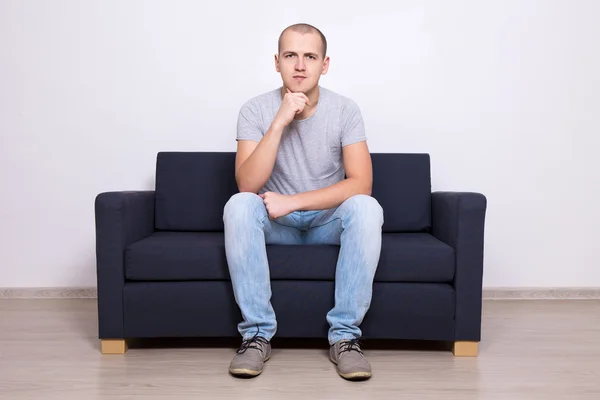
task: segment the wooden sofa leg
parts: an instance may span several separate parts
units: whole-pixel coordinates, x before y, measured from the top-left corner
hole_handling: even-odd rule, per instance
[[[101,354],[124,354],[128,351],[127,341],[124,339],[101,339]]]
[[[453,348],[453,353],[455,357],[478,357],[478,342],[468,341],[455,341]]]

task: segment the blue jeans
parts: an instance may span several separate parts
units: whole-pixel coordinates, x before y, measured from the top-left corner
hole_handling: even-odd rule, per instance
[[[374,198],[366,195],[352,196],[336,208],[316,211],[297,211],[274,220],[270,219],[262,199],[257,194],[244,192],[231,197],[224,209],[225,250],[235,298],[244,320],[237,327],[244,340],[253,337],[259,329],[259,335],[270,341],[277,329],[276,317],[270,301],[271,295],[270,274],[265,244],[333,244],[340,245],[335,278],[335,304],[326,317],[330,326],[328,337],[330,345],[342,339],[360,338],[362,333],[359,326],[370,306],[373,282],[381,251],[381,237],[383,221],[383,209]]]

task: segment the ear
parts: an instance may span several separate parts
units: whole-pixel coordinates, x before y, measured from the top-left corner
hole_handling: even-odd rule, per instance
[[[278,72],[280,72],[279,63],[278,55],[276,53],[274,56],[275,65],[277,73]]]
[[[323,64],[322,73],[320,74],[325,75],[326,75],[328,71],[330,63],[330,59],[329,56],[327,56],[324,61]]]

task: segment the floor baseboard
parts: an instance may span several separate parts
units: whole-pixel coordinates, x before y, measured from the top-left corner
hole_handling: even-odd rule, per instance
[[[600,287],[572,287],[550,288],[532,288],[510,287],[497,287],[493,288],[483,288],[483,300],[600,300]],[[0,299],[59,299],[82,298],[97,298],[97,289],[94,287],[77,287],[59,288],[0,288]]]
[[[59,287],[49,288],[38,288],[34,287],[28,288],[0,288],[0,299],[59,299],[82,298],[97,298],[97,289],[94,287],[72,287],[64,288]]]
[[[495,288],[483,288],[483,299],[488,300],[596,300],[600,299],[600,287],[551,287],[531,288],[525,287],[499,287]]]

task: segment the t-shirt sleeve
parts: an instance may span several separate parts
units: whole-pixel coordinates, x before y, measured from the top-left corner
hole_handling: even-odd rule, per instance
[[[341,143],[342,147],[359,142],[367,140],[364,123],[361,112],[357,104],[353,102],[350,102],[344,113],[342,124],[342,134]]]
[[[260,115],[254,108],[251,103],[246,103],[241,108],[239,112],[237,124],[237,131],[236,140],[249,140],[259,142],[264,135],[260,126]]]

